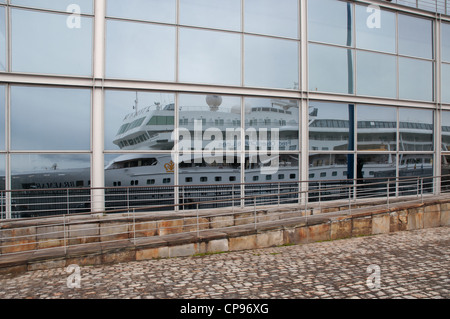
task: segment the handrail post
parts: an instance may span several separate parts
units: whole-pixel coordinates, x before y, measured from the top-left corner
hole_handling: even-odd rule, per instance
[[[280,192],[280,181],[278,184],[278,206],[280,206],[280,195],[281,197]]]
[[[234,184],[232,184],[232,211],[234,214]]]
[[[322,213],[321,198],[321,191],[322,193],[321,185],[321,181],[319,181],[318,191],[319,203],[319,211],[321,215]]]
[[[349,203],[348,202],[349,209],[349,213],[351,213],[351,202],[352,192],[352,188],[351,190],[352,185],[350,185],[348,189],[349,197],[348,195]]]
[[[387,190],[387,206],[389,210],[389,206],[390,190],[390,180],[388,177]]]
[[[254,226],[255,230],[257,228],[256,223],[257,223],[256,212],[256,196],[254,196]]]
[[[135,246],[136,244],[136,229],[135,214],[135,208],[133,208],[133,240]]]
[[[197,206],[196,213],[196,224],[197,232],[197,236],[199,236],[199,203],[197,203],[196,206]]]
[[[67,241],[66,237],[67,239],[66,232],[66,226],[65,215],[63,215],[63,230],[64,246],[64,252],[66,255],[67,251]]]
[[[419,188],[420,182],[419,184],[420,178],[421,177],[417,177],[417,181],[416,185],[417,191],[417,197],[419,197]]]
[[[423,184],[424,184],[423,182],[424,180],[422,176],[421,179],[421,201],[423,204],[424,189]]]
[[[69,193],[69,188],[66,189],[66,194],[67,210],[67,214],[70,214],[70,208]]]

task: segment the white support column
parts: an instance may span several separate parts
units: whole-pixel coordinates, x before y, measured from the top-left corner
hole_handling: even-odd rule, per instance
[[[91,206],[92,212],[100,212],[105,210],[105,204],[104,189],[100,188],[105,187],[104,163],[104,98],[103,83],[105,72],[104,73],[105,40],[105,26],[106,4],[106,0],[95,0],[94,42],[93,61],[94,72],[92,104],[92,147],[91,170],[91,187],[100,189],[93,189],[91,193]]]
[[[305,192],[301,194],[300,203],[304,205],[308,199],[308,194],[306,193],[309,188],[307,180],[309,179],[309,148],[308,141],[309,139],[308,122],[309,101],[302,99],[300,107],[301,119],[300,127],[301,133],[301,150],[300,173],[300,180],[304,182],[299,186],[301,187],[300,191]]]
[[[6,128],[6,134],[5,145],[8,152],[5,156],[5,190],[12,190],[11,179],[11,162],[10,145],[11,145],[10,132],[10,84],[6,85],[5,100],[5,108]],[[11,192],[5,192],[4,204],[5,210],[6,216],[5,214],[6,219],[12,219],[12,209]]]
[[[439,15],[435,20],[435,90],[435,94],[436,108],[434,120],[434,151],[433,172],[434,176],[439,176],[433,182],[434,190],[434,194],[440,195],[441,189],[441,180],[440,176],[442,175],[441,166],[442,157],[441,159],[442,138],[441,119],[442,92],[441,73],[441,20]]]
[[[300,195],[300,202],[303,206],[307,202],[308,198],[307,192],[309,187],[307,181],[309,177],[309,147],[308,143],[309,139],[309,127],[308,123],[309,117],[309,102],[308,98],[304,99],[303,94],[300,103],[300,148],[301,152],[300,157],[300,181],[306,181],[300,184],[300,191],[305,192]],[[308,91],[308,42],[307,5],[307,0],[300,0],[300,29],[301,35],[300,78],[300,90],[304,92]]]

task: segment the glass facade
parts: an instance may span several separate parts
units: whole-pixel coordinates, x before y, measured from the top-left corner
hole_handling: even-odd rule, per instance
[[[439,1],[425,8],[422,1],[362,2],[334,0],[95,0],[64,1],[54,0],[10,0],[0,2],[0,187],[5,190],[103,187],[114,188],[103,193],[103,201],[92,203],[92,209],[99,210],[115,207],[124,201],[124,188],[133,188],[136,197],[135,206],[185,203],[222,198],[249,196],[274,192],[281,183],[296,193],[302,180],[313,190],[319,185],[356,184],[374,179],[387,180],[398,177],[426,177],[447,173],[450,154],[450,17]],[[393,183],[394,194],[402,194],[401,183]],[[303,197],[288,195],[285,202],[295,202]],[[136,191],[141,188],[153,194],[146,197]],[[232,204],[247,203],[246,199]]]

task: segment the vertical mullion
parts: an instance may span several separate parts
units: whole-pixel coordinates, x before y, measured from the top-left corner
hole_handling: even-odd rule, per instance
[[[91,191],[92,203],[91,208],[93,212],[100,212],[105,210],[105,193],[104,189],[105,183],[104,160],[104,89],[105,67],[105,45],[106,23],[106,0],[96,0],[94,12],[94,52],[93,63],[94,69],[93,80],[91,114],[92,114],[91,125],[91,174]]]

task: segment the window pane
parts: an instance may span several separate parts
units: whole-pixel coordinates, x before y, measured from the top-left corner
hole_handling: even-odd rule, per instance
[[[241,99],[237,97],[213,95],[196,95],[184,94],[179,96],[179,115],[180,139],[179,150],[188,150],[200,151],[203,149],[207,149],[206,155],[215,155],[217,150],[219,155],[228,150],[239,150],[241,146],[240,134],[241,120]],[[189,153],[186,158],[191,159]]]
[[[292,89],[298,89],[299,77],[299,57],[298,42],[294,41],[275,39],[256,36],[245,36],[245,85],[252,86]]]
[[[245,31],[264,34],[287,37],[298,38],[298,15],[299,9],[297,0],[245,0],[245,8],[244,19]]]
[[[143,20],[159,22],[175,23],[176,13],[176,0],[129,0],[125,1],[121,0],[107,0],[107,16],[119,17],[139,20]]]
[[[450,111],[443,111],[441,116],[442,116],[441,122],[442,138],[442,151],[445,151],[450,152]]]
[[[357,51],[357,94],[362,95],[377,96],[390,97],[395,98],[397,95],[397,71],[396,62],[397,60],[395,56],[374,53],[362,51]]]
[[[7,52],[6,45],[6,22],[5,11],[5,7],[0,7],[0,49],[1,47],[0,56],[0,71],[6,71],[6,63],[7,65],[6,58],[6,50]]]
[[[117,21],[107,21],[106,50],[106,73],[107,77],[168,81],[174,81],[175,75],[175,28],[171,27],[140,23]]]
[[[433,151],[433,111],[429,110],[414,109],[408,108],[401,108],[399,113],[400,129],[399,151]]]
[[[442,53],[441,57],[443,61],[450,62],[450,24],[445,23],[441,23],[441,41]]]
[[[93,12],[93,0],[38,0],[40,1],[32,0],[11,0],[10,3],[14,5],[17,5],[37,8],[50,9],[54,10],[61,11],[73,12],[71,5],[77,5],[81,13],[92,14]]]
[[[171,154],[140,154],[136,153],[127,155],[113,154],[109,154],[105,155],[105,185],[110,188],[105,190],[105,205],[107,210],[131,207],[147,207],[150,211],[173,210],[174,198],[174,191],[173,186],[175,181],[174,174],[174,170],[175,166],[172,160]]]
[[[309,91],[316,91],[342,93],[353,93],[353,54],[352,50],[328,46],[312,44],[309,44]]]
[[[352,104],[348,104],[320,102],[311,102],[309,108],[309,146],[310,150],[333,151],[345,151],[353,148],[350,144],[349,137],[350,127],[349,122],[349,118],[354,116],[354,107]]]
[[[153,150],[171,150],[173,147],[173,142],[171,137],[174,126],[174,95],[169,93],[125,91],[116,91],[108,90],[105,94],[105,149],[112,150],[134,150],[138,149]]]
[[[180,28],[180,35],[179,80],[182,82],[190,82],[210,84],[240,85],[241,81],[241,74],[240,70],[241,66],[241,35],[214,31],[210,31]]]
[[[408,195],[418,195],[422,190],[422,181],[410,177],[426,177],[433,176],[433,154],[406,154],[399,156],[399,178],[401,179],[398,186],[399,195],[403,196]],[[431,178],[423,180],[423,193],[429,193],[433,191],[433,180]]]
[[[433,63],[428,61],[419,60],[407,58],[399,58],[399,97],[402,99],[409,99],[430,101],[433,100]]]
[[[37,189],[60,188],[69,188],[90,187],[90,155],[82,154],[21,154],[19,155],[11,155],[11,159],[12,189]]]
[[[397,148],[396,142],[397,140],[396,136],[397,126],[397,112],[396,108],[388,107],[372,106],[358,105],[357,109],[358,125],[357,123],[358,137],[358,150],[367,151],[395,151]]]
[[[392,154],[358,154],[357,159],[357,174],[358,178],[364,178],[364,182],[369,183],[378,183],[386,180],[386,178],[396,178],[396,155]],[[362,195],[371,196],[375,193],[381,193],[386,195],[386,185],[378,184],[380,185],[373,185],[373,190],[369,188],[368,190],[361,190]],[[395,183],[390,184],[391,192],[395,192]]]
[[[92,71],[92,18],[80,17],[80,28],[70,28],[67,20],[71,16],[63,14],[46,13],[12,9],[12,70],[16,72],[24,72],[58,74],[79,75],[90,75]]]
[[[90,150],[90,113],[91,97],[90,90],[40,87],[23,87],[15,86],[11,88],[11,145],[13,149],[20,150]]]
[[[296,154],[281,154],[270,161],[268,161],[263,157],[251,154],[246,156],[245,163],[245,182],[248,183],[245,187],[246,205],[274,205],[292,203],[298,203],[298,183],[294,183],[299,180],[299,156]],[[277,194],[281,194],[279,197]]]
[[[433,57],[432,42],[432,21],[405,15],[399,14],[398,18],[399,34],[399,54],[427,58],[431,59]]]
[[[1,85],[0,86],[0,149],[3,150],[5,149],[5,86]]]
[[[189,160],[185,160],[179,164],[179,183],[184,187],[180,187],[179,198],[179,203],[184,205],[179,210],[188,209],[197,209],[197,204],[190,203],[213,201],[224,199],[224,202],[218,202],[198,204],[198,208],[212,208],[236,205],[240,205],[240,185],[235,185],[241,182],[240,170],[241,172],[240,156],[235,153],[231,153],[229,157],[224,158],[221,156],[208,158],[207,161],[199,155],[194,156]],[[234,202],[229,199],[236,198]]]
[[[12,173],[11,184],[13,190],[26,190],[21,192],[16,191],[12,193],[13,213],[13,217],[20,218],[67,214],[83,213],[90,212],[90,191],[88,187],[90,186],[90,155],[70,154],[59,155],[57,154],[23,154],[23,155],[11,155],[11,169]],[[66,188],[72,188],[67,192]]]
[[[396,16],[393,12],[382,10],[379,11],[379,17],[375,11],[367,11],[370,10],[367,6],[356,5],[356,46],[359,48],[381,51],[392,53],[396,53]]]
[[[282,151],[299,150],[299,108],[298,101],[294,100],[255,98],[246,98],[244,103],[246,111],[245,118],[246,142],[246,150],[252,151],[277,149]]]
[[[441,65],[442,75],[441,74],[442,81],[441,86],[442,84],[442,88],[441,92],[442,96],[442,101],[445,103],[450,103],[450,64],[446,64],[442,63]]]
[[[225,1],[221,0],[180,0],[180,24],[185,25],[190,25],[207,27],[221,29],[225,29],[237,31],[241,30],[241,0],[229,0]]]
[[[353,155],[341,154],[318,154],[310,153],[309,158],[309,191],[308,200],[312,202],[316,201],[329,201],[344,198],[348,199],[348,183],[346,180],[348,177],[348,166],[349,158],[353,158]],[[331,188],[331,190],[320,192],[314,190],[314,189],[320,189]]]
[[[308,1],[308,32],[309,40],[336,44],[345,45],[351,45],[353,41],[351,36],[352,32],[351,28],[352,22],[352,4],[341,1],[329,0],[315,0],[313,1]]]

